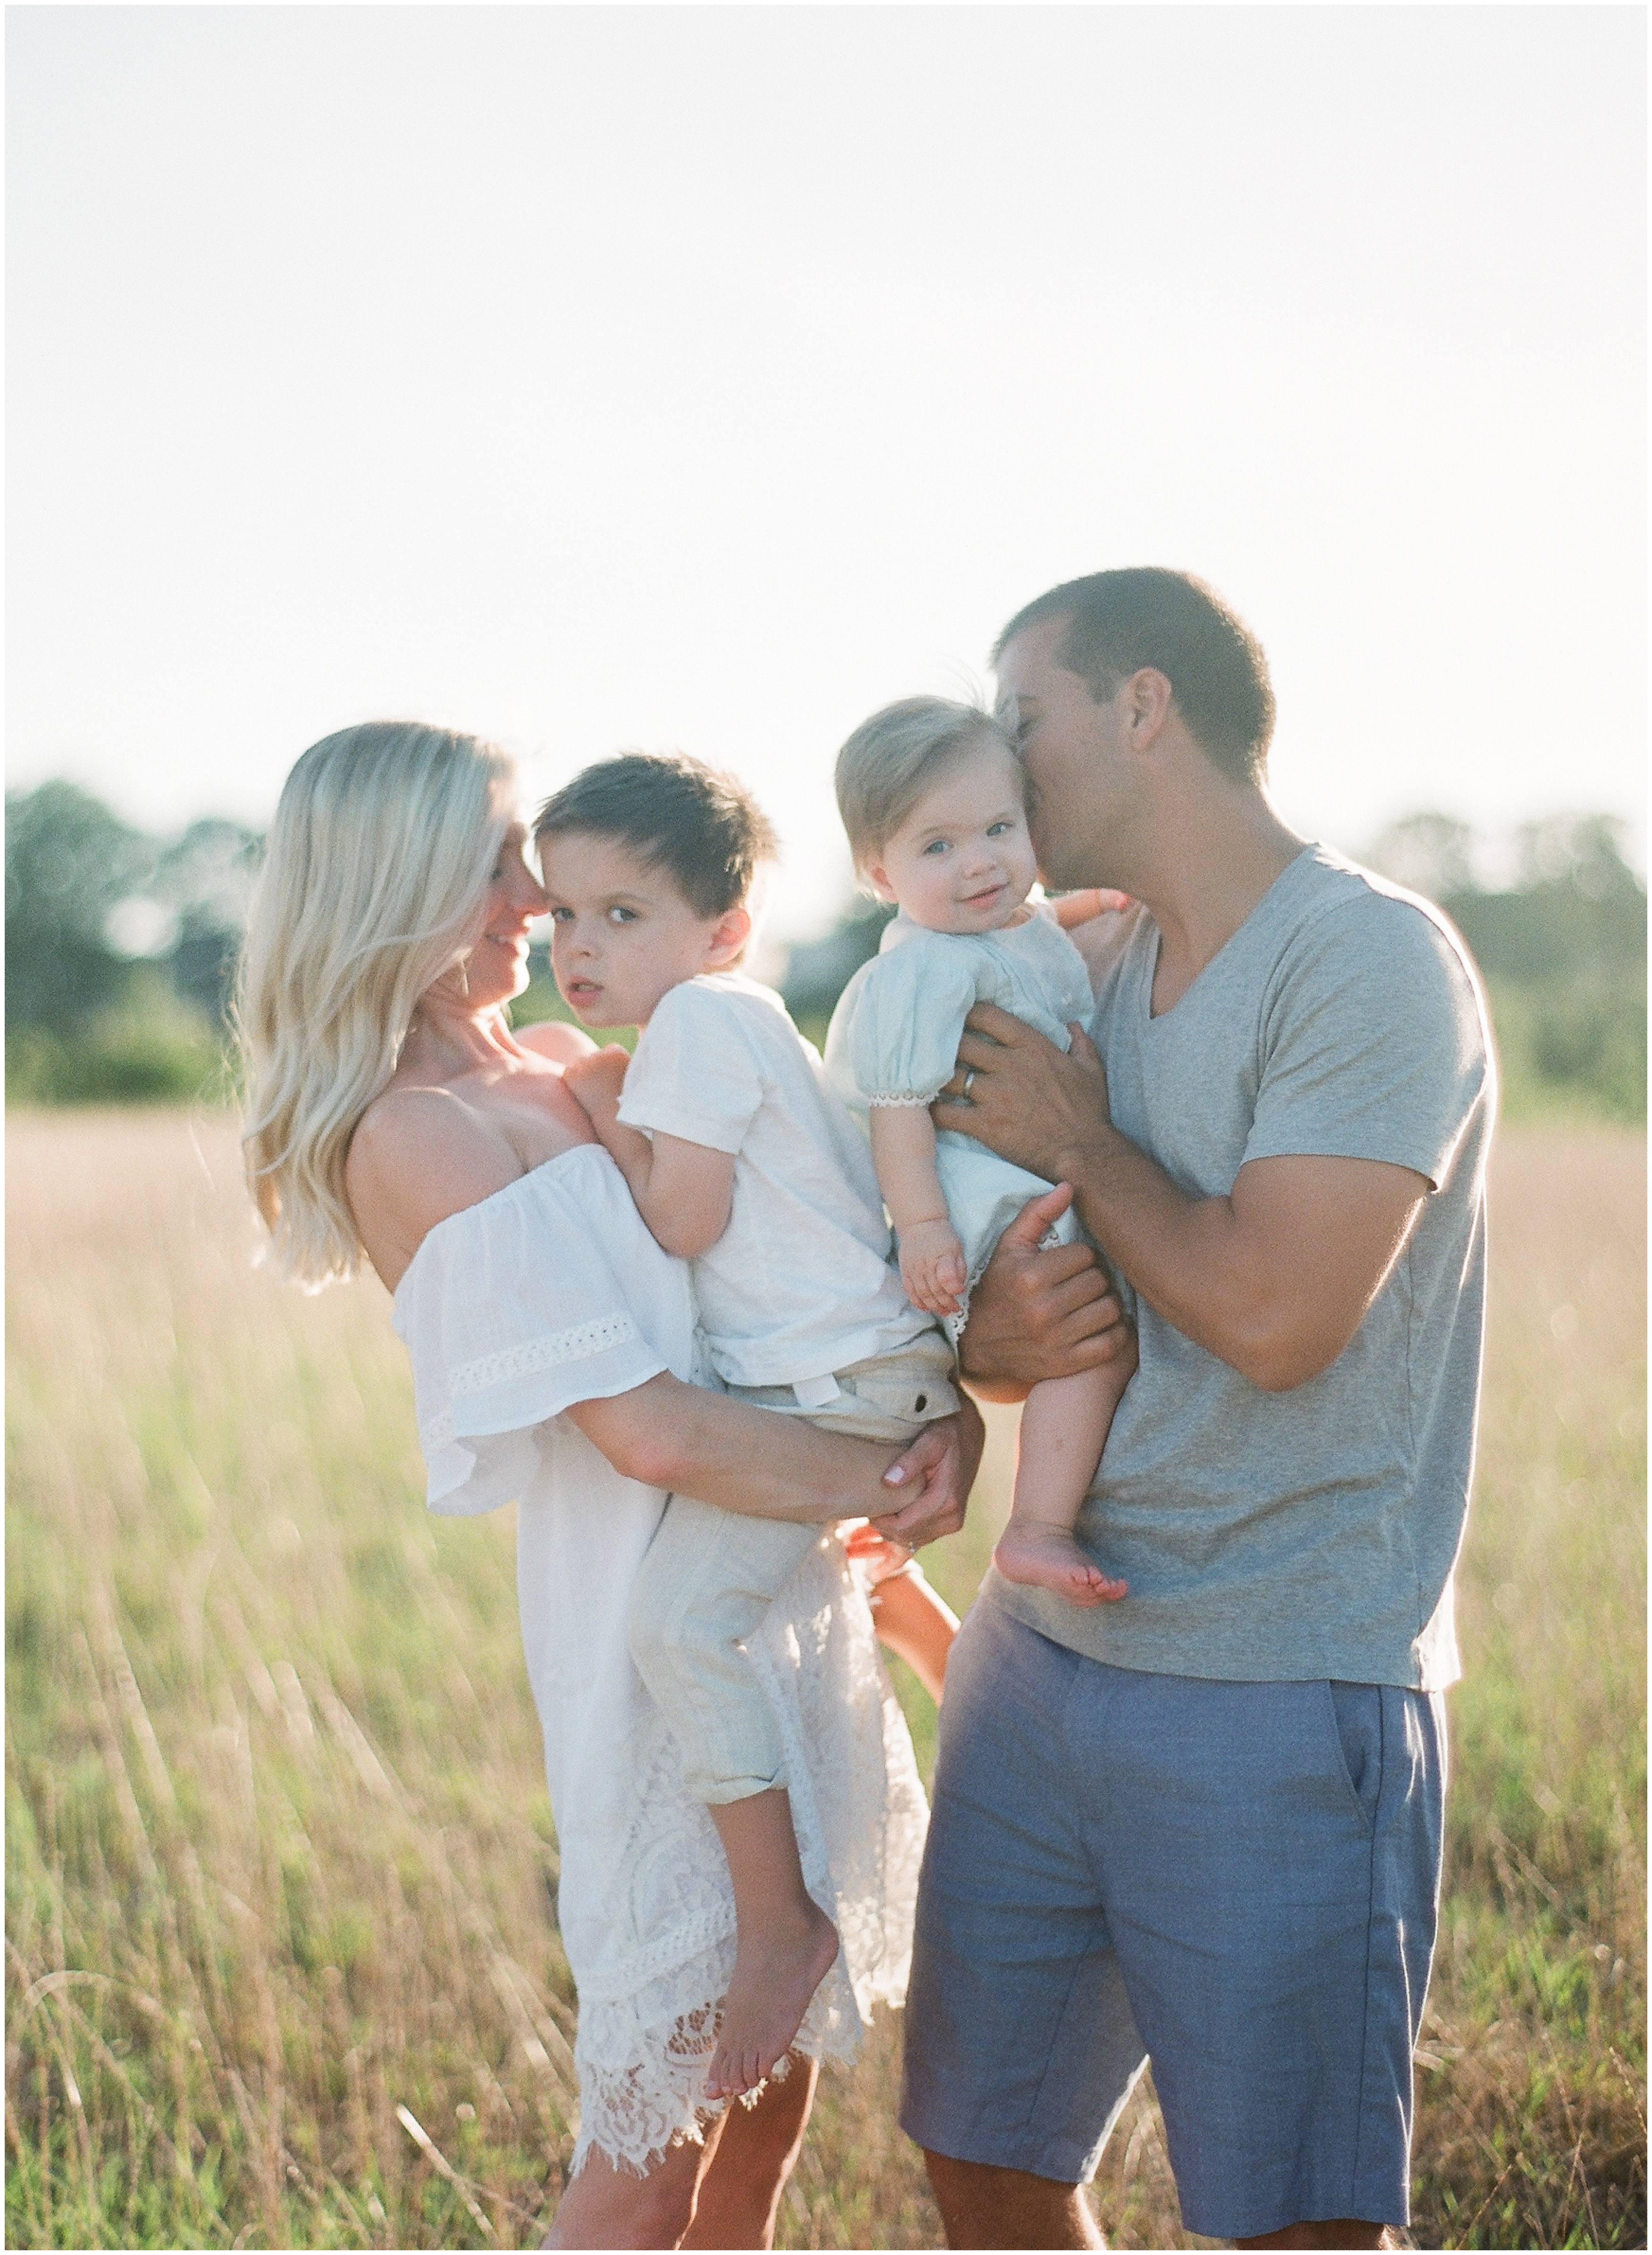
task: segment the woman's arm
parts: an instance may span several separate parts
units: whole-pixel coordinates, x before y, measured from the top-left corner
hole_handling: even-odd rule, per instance
[[[985,1437],[977,1412],[968,1403],[957,1417],[936,1421],[892,1464],[887,1444],[847,1438],[823,1431],[805,1420],[751,1407],[662,1374],[624,1394],[576,1404],[566,1413],[617,1471],[646,1485],[680,1493],[738,1514],[818,1523],[862,1516],[877,1518],[881,1529],[910,1548],[959,1530]]]

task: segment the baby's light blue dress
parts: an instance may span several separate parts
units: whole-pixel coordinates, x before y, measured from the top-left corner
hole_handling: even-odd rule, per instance
[[[939,934],[898,916],[886,927],[879,955],[859,970],[845,988],[831,1022],[824,1056],[828,1079],[865,1130],[872,1106],[927,1106],[953,1075],[965,1017],[977,1001],[991,1002],[1027,1022],[1065,1051],[1071,1045],[1069,1022],[1089,1022],[1094,1006],[1087,970],[1079,952],[1047,910],[1037,910],[1021,925],[981,935]],[[967,1313],[967,1293],[988,1264],[1005,1226],[1051,1184],[997,1156],[973,1136],[944,1128],[937,1133],[937,1171],[948,1213],[963,1247],[968,1275],[964,1304],[945,1323],[955,1340]],[[1044,1241],[1069,1242],[1080,1233],[1071,1207]]]

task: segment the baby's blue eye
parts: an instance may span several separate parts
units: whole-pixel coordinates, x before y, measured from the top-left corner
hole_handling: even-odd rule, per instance
[[[1006,833],[1013,828],[1014,825],[1009,820],[1002,820],[989,825],[987,833],[989,838]]]
[[[949,850],[949,841],[944,839],[937,839],[931,841],[923,850],[924,856],[931,856]]]

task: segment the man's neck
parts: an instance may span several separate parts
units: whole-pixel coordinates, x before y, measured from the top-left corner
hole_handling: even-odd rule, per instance
[[[1305,842],[1278,819],[1260,791],[1220,782],[1216,787],[1176,794],[1150,828],[1131,891],[1146,906],[1160,930],[1161,947],[1151,1000],[1155,1015],[1171,1008],[1243,924]]]

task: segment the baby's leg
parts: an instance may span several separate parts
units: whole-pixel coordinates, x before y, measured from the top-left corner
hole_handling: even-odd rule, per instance
[[[1011,1515],[995,1551],[995,1563],[1007,1580],[1046,1588],[1081,1606],[1121,1599],[1128,1584],[1103,1574],[1078,1543],[1072,1529],[1098,1464],[1124,1380],[1115,1368],[1109,1366],[1035,1384],[1023,1404],[1019,1434],[1016,1477]]]
[[[775,1718],[742,1645],[756,1631],[771,1600],[820,1535],[818,1528],[736,1516],[679,1497],[671,1501],[633,1585],[629,1623],[631,1650],[644,1682],[680,1744],[688,1789],[706,1802],[728,1860],[737,1919],[737,1952],[706,2089],[710,2098],[739,2096],[763,2081],[790,2048],[813,1994],[838,1954],[837,1931],[805,1888],[784,1778],[784,1753]]]

